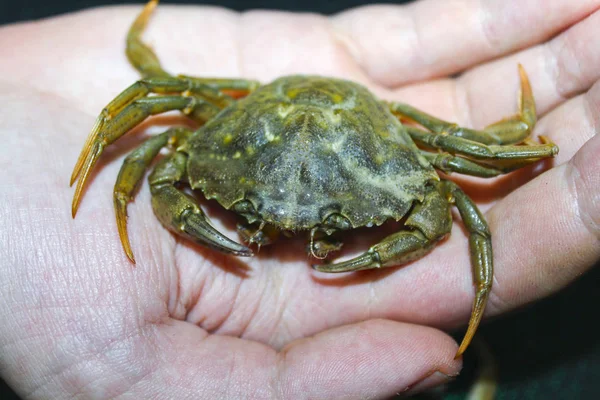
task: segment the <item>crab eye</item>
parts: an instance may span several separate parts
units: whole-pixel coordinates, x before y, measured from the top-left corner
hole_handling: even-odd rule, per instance
[[[352,228],[352,225],[348,219],[340,214],[335,213],[330,215],[324,220],[323,224],[328,227],[334,228],[340,230],[347,230]]]

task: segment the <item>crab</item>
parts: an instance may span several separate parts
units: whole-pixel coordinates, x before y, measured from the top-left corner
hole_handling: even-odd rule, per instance
[[[541,135],[539,144],[529,138],[536,121],[534,97],[525,70],[519,65],[521,88],[518,114],[479,130],[465,128],[436,118],[406,104],[378,100],[368,89],[352,81],[318,76],[286,76],[264,85],[252,80],[174,76],[164,71],[152,50],[142,42],[141,35],[158,1],[150,1],[133,23],[127,37],[127,58],[145,77],[124,90],[102,110],[73,169],[71,185],[78,180],[71,209],[75,218],[83,189],[103,150],[151,115],[177,110],[200,124],[199,129],[173,128],[150,138],[125,158],[114,188],[114,205],[120,241],[128,258],[135,263],[127,231],[127,207],[147,169],[164,146],[174,150],[160,160],[148,176],[154,213],[164,226],[176,234],[223,253],[238,256],[253,256],[251,245],[263,246],[274,242],[280,234],[307,232],[308,252],[317,258],[325,258],[342,246],[334,234],[356,228],[376,226],[388,220],[400,221],[402,228],[351,260],[314,264],[316,270],[333,273],[396,266],[422,257],[450,233],[452,224],[451,207],[456,206],[467,231],[474,279],[475,296],[467,330],[456,357],[464,353],[479,325],[492,287],[493,265],[491,231],[476,204],[446,175],[453,172],[481,177],[493,177],[558,154],[557,146]],[[233,241],[214,228],[194,197],[185,192],[184,184],[243,217],[238,229],[245,245]]]

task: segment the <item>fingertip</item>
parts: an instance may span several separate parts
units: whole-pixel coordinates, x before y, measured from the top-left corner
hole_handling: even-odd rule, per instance
[[[462,367],[462,358],[454,359],[458,346],[453,339],[443,332],[432,328],[387,320],[371,320],[363,322],[331,329],[310,338],[291,343],[282,353],[285,366],[279,375],[281,379],[281,387],[292,397],[297,396],[321,398],[366,397],[385,397],[408,391],[421,390],[449,380],[458,375]],[[299,375],[308,373],[309,379],[299,383]],[[447,377],[444,379],[430,379],[431,375]]]

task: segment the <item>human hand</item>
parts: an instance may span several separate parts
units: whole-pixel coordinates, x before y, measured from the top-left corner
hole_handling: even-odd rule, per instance
[[[71,169],[96,116],[105,104],[139,77],[123,56],[124,36],[140,7],[98,9],[39,22],[5,27],[0,30],[1,99],[3,188],[1,267],[1,365],[3,377],[24,397],[115,397],[125,394],[135,398],[357,398],[389,396],[410,386],[418,390],[458,373],[461,362],[452,360],[457,346],[442,330],[464,325],[470,313],[473,291],[466,235],[457,222],[450,237],[425,258],[404,267],[327,277],[311,270],[301,240],[276,243],[251,260],[226,257],[174,238],[153,216],[146,183],[129,209],[129,230],[138,265],[133,268],[121,249],[112,211],[112,189],[122,157],[143,139],[144,128],[128,135],[106,151],[84,196],[76,221],[69,216],[72,191],[67,185]],[[160,6],[144,34],[169,71],[199,76],[240,76],[267,81],[285,74],[310,73],[343,77],[366,84],[382,99],[400,100],[462,125],[480,127],[516,110],[517,63],[523,63],[531,79],[541,117],[533,135],[545,134],[561,148],[550,170],[521,186],[540,172],[536,166],[493,180],[453,177],[487,212],[493,238],[496,271],[494,285],[486,315],[497,315],[557,291],[591,267],[600,258],[600,134],[600,50],[593,42],[600,32],[600,2],[530,2],[499,2],[495,9],[481,10],[478,3],[420,2],[404,7],[384,6],[355,9],[330,18],[257,11],[240,16],[217,8]],[[235,239],[231,216],[207,203],[207,211],[219,228]],[[375,233],[346,245],[359,251],[376,242]],[[179,119],[160,118],[162,125],[179,124]],[[441,373],[417,384],[435,370]],[[441,78],[462,71],[459,78]]]

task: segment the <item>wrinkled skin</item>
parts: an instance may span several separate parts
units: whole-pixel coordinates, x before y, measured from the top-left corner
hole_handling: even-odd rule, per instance
[[[113,218],[111,191],[123,155],[145,137],[146,125],[107,150],[75,222],[67,209],[72,193],[65,179],[99,109],[138,76],[125,59],[122,38],[139,7],[99,9],[37,23],[1,28],[0,92],[2,191],[1,293],[0,366],[3,377],[26,398],[102,397],[251,398],[344,398],[385,397],[412,387],[417,391],[458,373],[462,362],[452,360],[458,346],[442,330],[457,327],[469,317],[473,293],[465,233],[457,223],[450,237],[427,257],[401,268],[330,277],[316,274],[307,265],[301,240],[267,248],[246,264],[176,239],[152,215],[148,191],[142,188],[130,210],[130,230],[138,264],[134,269],[121,250]],[[277,76],[299,72],[338,76],[368,85],[380,98],[405,101],[461,125],[480,127],[514,111],[515,63],[522,62],[530,75],[541,117],[533,135],[545,134],[562,149],[544,174],[537,166],[494,180],[455,178],[486,212],[494,240],[496,278],[486,315],[497,315],[556,292],[594,265],[600,257],[600,51],[595,41],[600,32],[600,1],[520,2],[518,6],[503,2],[481,11],[479,2],[464,2],[460,7],[440,0],[403,7],[374,7],[348,11],[329,20],[316,16],[258,12],[240,17],[221,9],[161,6],[146,34],[168,69],[196,75],[246,76],[267,82]],[[219,228],[235,238],[231,217],[209,204],[206,209]],[[348,247],[361,251],[374,241],[376,233],[366,231]],[[457,80],[441,77],[465,71]],[[173,117],[155,119],[173,125]]]

